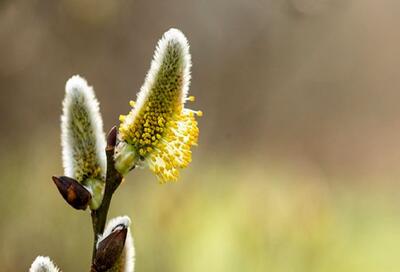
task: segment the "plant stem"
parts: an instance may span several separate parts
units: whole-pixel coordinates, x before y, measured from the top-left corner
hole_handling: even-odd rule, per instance
[[[91,214],[94,237],[92,257],[92,263],[94,259],[96,254],[96,246],[99,235],[103,233],[111,200],[113,194],[120,184],[123,178],[115,168],[114,165],[114,155],[115,141],[114,144],[110,143],[109,142],[105,150],[107,159],[107,171],[106,176],[104,196],[102,202],[100,206],[97,210],[92,210]]]

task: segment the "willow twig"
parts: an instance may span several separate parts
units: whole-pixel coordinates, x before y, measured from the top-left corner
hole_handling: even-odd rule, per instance
[[[94,234],[93,250],[92,255],[92,263],[94,259],[96,254],[96,246],[98,239],[99,235],[103,233],[111,200],[113,195],[115,191],[121,183],[123,178],[119,172],[115,169],[114,164],[114,151],[116,140],[116,127],[114,126],[110,131],[107,138],[107,146],[105,151],[107,159],[107,166],[106,181],[104,195],[102,202],[99,208],[91,212],[93,230]]]

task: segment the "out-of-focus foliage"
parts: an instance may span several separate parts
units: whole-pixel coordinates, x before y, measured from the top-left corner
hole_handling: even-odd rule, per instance
[[[50,176],[62,173],[59,122],[65,81],[73,74],[82,74],[94,86],[101,106],[105,130],[116,124],[120,113],[129,111],[128,100],[134,99],[149,66],[155,43],[161,34],[171,27],[178,27],[187,35],[193,60],[193,77],[191,92],[197,99],[193,105],[206,113],[199,123],[200,130],[199,147],[193,152],[193,165],[183,172],[179,183],[161,186],[155,183],[150,173],[139,169],[132,172],[115,194],[109,218],[125,213],[132,218],[132,232],[135,238],[137,271],[177,271],[328,272],[395,272],[399,271],[400,225],[399,197],[400,155],[400,68],[400,37],[398,33],[400,2],[393,0],[359,0],[167,1],[90,0],[85,1],[17,0],[0,2],[0,162],[0,271],[26,271],[37,254],[48,255],[66,271],[87,271],[89,267],[92,237],[89,215],[70,209],[60,198]]]
[[[399,200],[396,193],[380,183],[368,179],[369,185],[363,185],[367,180],[338,178],[328,180],[324,174],[308,164],[277,164],[270,161],[266,168],[261,159],[233,161],[225,157],[211,159],[197,156],[192,168],[186,172],[178,184],[162,185],[151,182],[151,172],[134,170],[117,191],[111,209],[110,217],[120,214],[127,214],[133,219],[132,228],[136,246],[136,269],[143,271],[241,271],[245,270],[260,271],[347,271],[351,272],[396,271],[400,266],[397,251],[400,240]],[[91,227],[87,214],[70,209],[59,197],[48,176],[48,172],[56,172],[61,169],[60,164],[47,158],[53,152],[37,139],[29,149],[30,157],[20,155],[1,161],[4,184],[0,194],[0,203],[4,220],[0,222],[1,239],[0,262],[6,271],[23,271],[37,254],[51,254],[54,261],[66,271],[84,271],[90,265]],[[19,164],[25,165],[25,171],[16,171]]]

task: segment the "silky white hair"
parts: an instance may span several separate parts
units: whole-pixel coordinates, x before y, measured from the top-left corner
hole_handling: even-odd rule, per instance
[[[29,272],[59,272],[59,270],[54,264],[49,257],[39,256],[34,260],[29,270]]]
[[[187,94],[189,90],[191,77],[191,65],[192,67],[191,56],[189,50],[189,44],[187,39],[183,33],[180,30],[172,28],[163,34],[162,38],[158,42],[153,57],[150,68],[145,78],[145,80],[137,96],[136,104],[133,110],[132,114],[128,115],[126,122],[131,123],[142,107],[145,103],[148,96],[155,82],[166,55],[167,50],[169,46],[179,46],[182,59],[182,69],[183,67],[182,76],[182,84],[181,95],[182,103],[186,103]]]
[[[97,243],[96,247],[98,247],[99,243],[103,240],[114,231],[114,229],[119,225],[124,225],[127,229],[127,234],[124,249],[122,254],[126,255],[124,258],[123,271],[120,272],[133,272],[134,270],[135,255],[134,242],[130,231],[131,219],[127,216],[121,216],[112,219],[108,222],[102,235],[100,235]]]
[[[105,176],[106,166],[106,156],[104,151],[106,144],[105,135],[103,131],[103,123],[99,109],[99,104],[96,98],[92,87],[88,85],[86,80],[78,75],[73,75],[66,83],[65,89],[66,93],[63,103],[63,114],[61,118],[61,132],[62,152],[64,171],[65,176],[74,177],[76,164],[74,159],[73,132],[70,128],[71,122],[71,108],[78,100],[83,101],[84,106],[89,118],[88,122],[92,128],[95,137],[94,141],[96,146],[95,151],[98,162],[102,170],[102,175]]]

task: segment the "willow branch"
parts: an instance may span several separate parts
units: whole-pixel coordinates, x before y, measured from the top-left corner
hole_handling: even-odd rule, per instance
[[[105,151],[107,159],[107,169],[105,187],[104,196],[102,202],[100,206],[97,210],[92,210],[91,214],[94,237],[92,257],[92,263],[94,259],[96,254],[96,246],[98,239],[99,235],[103,233],[112,196],[122,181],[122,177],[123,178],[115,168],[114,165],[114,151],[116,139],[116,127],[113,127],[110,131],[107,138],[107,146]]]

